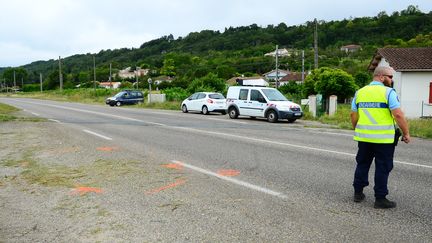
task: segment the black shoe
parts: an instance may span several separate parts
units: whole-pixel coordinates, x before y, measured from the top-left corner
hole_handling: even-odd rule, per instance
[[[362,202],[365,198],[365,194],[362,192],[358,193],[354,193],[354,202]]]
[[[376,199],[374,206],[374,208],[386,209],[389,208],[395,208],[396,206],[396,202],[388,200],[389,199],[384,198],[382,199]]]

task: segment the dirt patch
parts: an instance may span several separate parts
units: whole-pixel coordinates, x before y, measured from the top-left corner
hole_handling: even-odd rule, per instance
[[[147,201],[155,199],[145,197],[146,193],[178,179],[179,174],[170,174],[168,169],[161,169],[160,164],[148,162],[153,158],[147,158],[133,154],[123,148],[116,146],[114,150],[100,149],[109,147],[79,136],[72,135],[58,124],[51,122],[2,122],[0,126],[0,219],[0,234],[3,241],[31,241],[35,242],[46,241],[92,241],[116,241],[128,239],[133,241],[139,233],[131,223],[127,215],[147,207],[152,207],[159,211],[159,205],[168,201],[153,204]],[[181,204],[176,203],[175,209]]]

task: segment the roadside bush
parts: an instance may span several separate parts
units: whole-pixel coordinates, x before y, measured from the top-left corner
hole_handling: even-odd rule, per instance
[[[23,92],[31,92],[40,91],[40,84],[27,84],[23,86]]]
[[[182,101],[188,97],[189,95],[189,94],[186,90],[181,88],[176,87],[174,88],[168,88],[161,91],[162,93],[166,94],[166,97],[167,101]]]

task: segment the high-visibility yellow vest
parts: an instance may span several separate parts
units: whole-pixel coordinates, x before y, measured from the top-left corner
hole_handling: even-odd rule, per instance
[[[373,143],[390,144],[394,142],[395,130],[394,119],[389,108],[388,99],[386,96],[388,87],[377,85],[369,85],[358,90],[356,98],[356,103],[358,110],[359,119],[355,128],[354,140]]]

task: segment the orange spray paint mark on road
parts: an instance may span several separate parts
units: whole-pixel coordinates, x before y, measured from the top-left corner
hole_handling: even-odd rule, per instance
[[[180,179],[175,182],[162,187],[156,188],[149,191],[145,192],[145,194],[149,195],[157,193],[170,188],[177,187],[177,186],[185,184],[187,180],[185,179]]]
[[[78,194],[81,196],[91,192],[96,193],[98,194],[103,192],[103,190],[99,188],[89,187],[76,187],[76,188],[72,190],[71,194],[75,195]]]
[[[221,176],[228,176],[226,177],[232,176],[236,176],[240,174],[240,171],[231,169],[220,169],[222,170],[218,170],[217,174]]]
[[[183,169],[183,165],[175,163],[171,163],[169,164],[163,164],[162,166],[166,168],[173,169],[181,170]]]
[[[120,149],[117,147],[97,147],[96,149],[99,151],[105,151],[109,152]]]

